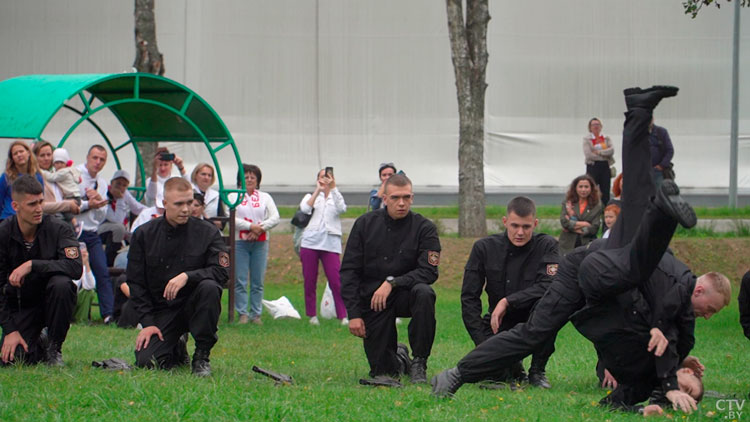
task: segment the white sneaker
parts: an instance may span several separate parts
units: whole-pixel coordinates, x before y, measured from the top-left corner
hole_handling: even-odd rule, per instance
[[[348,326],[349,322],[349,319],[346,317],[345,317],[341,319],[341,325]]]
[[[318,316],[314,316],[310,318],[309,323],[312,325],[320,325],[319,321],[317,317]]]

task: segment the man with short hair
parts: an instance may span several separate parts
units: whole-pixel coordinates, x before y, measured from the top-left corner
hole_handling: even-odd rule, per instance
[[[348,312],[350,333],[363,339],[365,352],[369,363],[371,380],[361,380],[360,383],[389,386],[400,385],[394,378],[409,372],[412,383],[426,383],[426,369],[435,334],[435,293],[430,286],[438,277],[438,267],[441,249],[436,227],[432,222],[410,210],[413,199],[412,183],[404,174],[398,174],[390,177],[385,183],[384,195],[385,207],[365,214],[356,220],[348,238],[341,268],[342,296]],[[408,329],[414,359],[410,360],[407,346],[397,343],[396,317],[411,317]]]
[[[17,213],[0,223],[0,325],[2,329],[0,359],[4,365],[19,360],[29,364],[44,361],[51,366],[63,366],[62,345],[66,338],[76,301],[76,286],[72,280],[81,278],[82,266],[78,242],[69,225],[52,216],[43,216],[43,187],[33,176],[21,175],[12,183],[12,208]],[[41,335],[44,326],[48,328],[47,336]]]
[[[85,163],[78,166],[82,180],[80,184],[82,196],[81,213],[77,220],[84,227],[78,239],[85,243],[89,252],[89,258],[92,271],[96,280],[96,287],[100,312],[103,322],[107,324],[113,322],[114,294],[113,288],[108,270],[106,255],[102,246],[102,241],[98,234],[99,227],[105,220],[107,211],[105,207],[108,202],[106,198],[108,186],[106,180],[99,175],[107,160],[107,153],[104,147],[100,145],[93,145],[88,151]]]
[[[135,199],[128,190],[130,180],[130,176],[128,172],[124,170],[117,170],[111,178],[107,193],[108,205],[105,220],[100,224],[98,232],[105,247],[108,266],[113,266],[117,253],[122,246],[123,240],[129,240],[130,234],[128,227],[128,221],[131,214],[138,215],[146,207]]]
[[[209,355],[217,340],[218,321],[221,309],[221,295],[228,278],[229,256],[219,230],[212,223],[190,216],[190,206],[193,200],[193,191],[191,183],[181,177],[172,177],[164,183],[164,215],[142,225],[133,235],[128,257],[127,277],[131,300],[143,327],[136,339],[136,365],[141,367],[167,369],[187,363],[186,333],[191,332],[196,344],[192,362],[192,373],[202,378],[211,375]]]
[[[533,232],[538,223],[535,204],[530,198],[519,196],[508,202],[506,215],[501,218],[506,232],[489,236],[475,242],[465,267],[461,297],[463,322],[476,346],[495,334],[507,330],[519,323],[527,320],[534,305],[547,289],[557,271],[559,260],[558,242],[551,236]],[[555,335],[535,352],[529,371],[528,380],[531,385],[544,388],[551,388],[545,374],[546,363],[554,350]],[[504,368],[495,374],[487,374],[489,379],[500,381],[525,381],[524,369],[521,360],[509,368]],[[488,313],[482,318],[481,298],[483,289],[487,291]]]

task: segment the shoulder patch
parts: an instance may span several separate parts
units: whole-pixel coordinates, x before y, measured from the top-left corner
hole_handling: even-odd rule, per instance
[[[70,247],[66,247],[64,250],[66,258],[72,259],[76,259],[80,256],[79,249],[77,246],[72,246]]]
[[[230,264],[230,258],[228,253],[221,251],[223,252],[219,252],[219,264],[221,267],[228,268]]]
[[[558,265],[560,264],[548,264],[546,268],[546,271],[547,275],[554,276],[557,274],[558,270]]]
[[[439,265],[440,257],[440,252],[438,251],[428,251],[428,263],[433,266],[437,266]]]

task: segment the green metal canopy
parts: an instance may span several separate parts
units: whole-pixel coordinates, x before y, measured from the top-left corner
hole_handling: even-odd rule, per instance
[[[166,141],[175,142],[203,142],[210,153],[219,183],[220,198],[233,210],[243,198],[238,194],[234,200],[229,200],[229,193],[245,193],[244,179],[240,178],[242,189],[226,189],[216,153],[225,148],[231,147],[239,168],[242,168],[238,151],[230,133],[217,113],[199,96],[185,86],[164,77],[145,73],[115,74],[26,75],[0,81],[0,137],[38,139],[50,121],[60,109],[65,108],[77,113],[80,117],[67,131],[57,146],[62,146],[79,125],[85,121],[91,123],[101,135],[112,152],[118,169],[121,168],[116,152],[130,144],[134,148],[143,186],[146,179],[142,158],[137,147],[137,143]],[[130,139],[119,145],[113,145],[105,133],[91,118],[94,114],[108,108],[122,125]],[[77,96],[81,102],[80,109],[67,103]],[[144,186],[134,188],[140,195],[145,190]],[[95,105],[95,99],[102,103]]]

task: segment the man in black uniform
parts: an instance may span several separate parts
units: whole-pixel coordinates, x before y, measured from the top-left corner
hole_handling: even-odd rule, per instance
[[[519,196],[508,202],[507,213],[502,219],[506,232],[486,237],[475,242],[465,268],[461,297],[463,322],[476,346],[495,334],[507,330],[528,319],[531,309],[548,288],[558,267],[559,253],[557,241],[551,236],[533,232],[538,223],[535,205],[530,198]],[[555,335],[534,353],[527,381],[532,385],[544,388],[551,387],[545,375],[546,364],[554,349]],[[521,361],[493,376],[493,380],[506,381],[510,378],[523,381],[525,377],[523,365]],[[488,313],[482,318],[481,294],[483,289],[487,291],[488,301]]]
[[[370,367],[371,382],[384,385],[396,385],[395,380],[388,378],[409,372],[412,383],[426,383],[426,367],[435,336],[435,293],[430,286],[438,277],[438,267],[441,249],[435,224],[410,210],[413,198],[411,181],[402,173],[389,177],[385,185],[385,208],[370,212],[357,219],[348,238],[341,268],[342,294],[350,319],[349,330],[353,335],[363,338],[365,350]],[[410,361],[406,347],[397,343],[396,317],[412,317],[408,330],[414,359]]]
[[[621,214],[607,248],[603,248],[604,240],[596,241],[567,255],[561,263],[557,277],[540,301],[528,322],[491,338],[462,359],[457,367],[443,372],[433,379],[433,395],[450,396],[464,383],[480,380],[483,374],[525,357],[563,326],[572,315],[588,303],[588,307],[574,319],[579,330],[594,342],[608,369],[624,380],[612,395],[623,404],[630,405],[646,399],[659,380],[668,399],[687,413],[696,407],[693,398],[677,390],[675,363],[692,347],[692,324],[688,315],[709,317],[726,304],[729,288],[727,278],[715,273],[706,274],[696,281],[694,276],[680,278],[669,285],[658,285],[666,281],[649,277],[659,261],[672,256],[664,253],[678,221],[687,228],[696,224],[692,208],[679,197],[679,189],[672,181],[663,183],[654,202],[637,194],[639,177],[644,175],[653,192],[648,172],[637,173],[638,166],[650,165],[646,130],[653,109],[662,98],[676,95],[677,88],[655,87],[647,90],[631,89],[625,91],[628,110],[623,137],[623,163],[631,166],[627,174],[636,174],[626,184],[634,194],[623,193],[623,213],[630,209],[625,218]],[[637,209],[651,203],[645,213],[638,214]],[[698,360],[683,360],[682,364],[692,364]],[[644,215],[639,226],[635,221],[639,215]],[[614,361],[623,365],[610,365]]]
[[[743,330],[744,335],[750,340],[750,270],[744,274],[744,275],[741,281],[740,291],[738,297],[740,320],[740,324]]]
[[[150,221],[140,227],[133,235],[128,257],[127,276],[133,303],[143,327],[136,339],[136,365],[141,367],[169,369],[180,364],[186,364],[185,333],[190,332],[195,340],[196,346],[192,361],[192,373],[198,376],[210,376],[211,372],[209,360],[210,351],[216,342],[222,289],[228,278],[229,256],[219,231],[213,224],[190,216],[190,205],[193,200],[192,185],[182,178],[175,177],[164,182],[164,216]]]
[[[63,366],[61,347],[67,335],[76,301],[76,287],[72,280],[81,278],[82,266],[78,242],[70,226],[51,216],[42,216],[43,187],[33,176],[21,175],[12,184],[12,206],[17,215],[5,219],[0,225],[0,323],[3,335],[0,355],[3,365],[18,359],[30,364],[44,361],[51,366]],[[47,336],[40,336],[44,327],[48,327]]]

